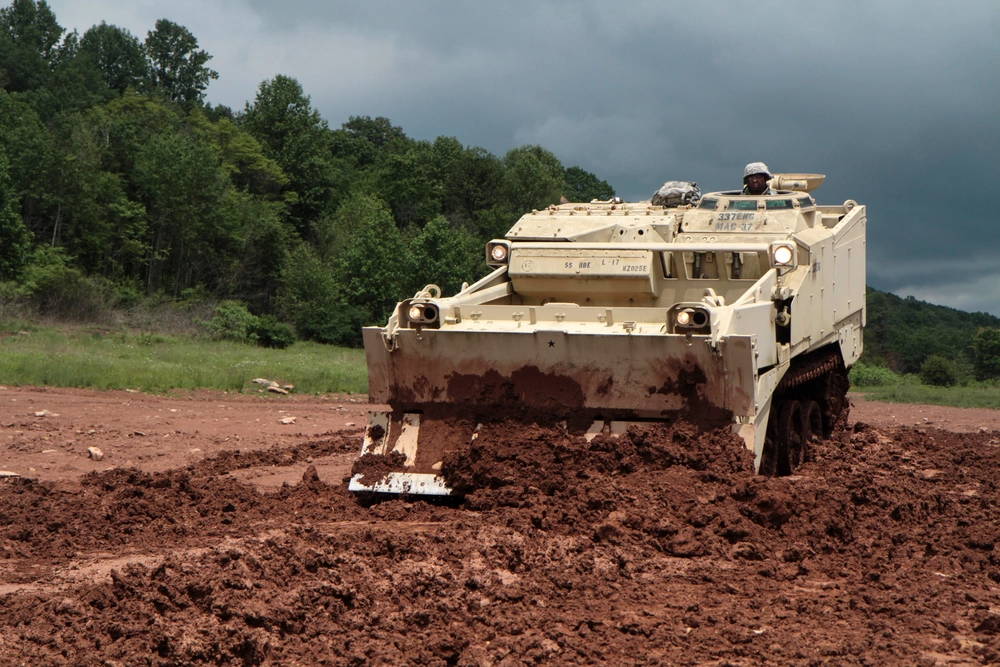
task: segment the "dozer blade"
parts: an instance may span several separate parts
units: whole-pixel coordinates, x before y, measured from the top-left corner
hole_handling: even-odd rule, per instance
[[[349,490],[353,492],[366,492],[405,495],[447,496],[452,494],[452,490],[448,488],[443,478],[434,474],[405,472],[390,472],[380,479],[367,484],[360,475],[356,475],[350,480]]]
[[[753,336],[728,336],[712,347],[707,337],[659,334],[603,334],[567,332],[558,330],[496,331],[398,330],[391,352],[381,340],[381,328],[364,328],[364,339],[369,378],[369,400],[408,412],[425,412],[424,406],[444,406],[473,411],[482,409],[556,411],[569,415],[582,410],[601,413],[607,418],[669,418],[683,412],[707,420],[754,414],[756,368]]]
[[[478,435],[477,423],[504,420],[554,423],[564,419],[570,431],[589,438],[623,433],[627,422],[687,418],[712,428],[755,416],[756,370],[752,337],[731,336],[710,347],[707,338],[660,334],[608,335],[555,331],[399,331],[393,348],[386,348],[379,328],[366,328],[364,334],[369,373],[369,400],[391,406],[390,412],[372,412],[358,465],[349,487],[353,491],[434,495],[449,495],[451,491],[440,473],[446,455],[468,445]]]

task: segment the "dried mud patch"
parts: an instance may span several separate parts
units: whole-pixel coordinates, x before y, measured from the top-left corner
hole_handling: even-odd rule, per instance
[[[273,494],[261,494],[225,475],[243,453],[156,476],[123,470],[87,478],[77,491],[9,480],[0,484],[0,512],[7,512],[1,525],[4,548],[19,548],[38,565],[70,556],[73,549],[114,549],[201,538],[207,546],[113,569],[108,577],[52,592],[36,591],[4,595],[0,660],[47,663],[327,663],[510,664],[530,662],[589,663],[994,663],[1000,660],[1000,451],[995,434],[958,435],[935,430],[855,428],[822,445],[795,478],[763,479],[749,474],[748,456],[727,431],[703,431],[687,423],[634,430],[622,438],[587,441],[555,429],[486,424],[471,449],[446,460],[445,475],[468,492],[464,504],[440,506],[405,498],[364,506],[348,496],[339,480],[304,479]],[[34,535],[49,514],[63,518],[66,525]],[[331,440],[312,455],[348,445]]]

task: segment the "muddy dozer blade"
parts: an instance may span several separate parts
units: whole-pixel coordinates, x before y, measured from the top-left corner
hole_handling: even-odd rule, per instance
[[[448,496],[454,493],[440,473],[447,454],[460,450],[466,445],[477,439],[481,426],[458,417],[444,418],[425,418],[419,413],[395,413],[387,411],[374,411],[369,414],[369,423],[359,460],[349,484],[349,491],[406,495]],[[629,426],[638,422],[599,419],[592,422],[580,435],[589,441],[599,436],[618,437],[625,433]],[[564,420],[558,424],[564,430],[568,429],[568,423]]]
[[[443,462],[435,452],[442,449],[426,441],[426,422],[423,452],[418,465],[417,456],[420,437],[421,415],[417,413],[396,414],[395,420],[391,412],[378,411],[370,413],[360,459],[355,469],[362,468],[353,475],[349,483],[349,491],[398,494],[444,496],[452,494],[443,477],[438,474]],[[430,461],[433,457],[440,460]]]
[[[354,491],[446,495],[451,493],[440,472],[446,455],[468,445],[477,435],[477,424],[499,420],[565,422],[575,434],[622,431],[611,423],[634,420],[671,420],[683,417],[711,427],[733,423],[735,417],[754,417],[756,371],[753,341],[750,336],[732,336],[711,347],[705,337],[657,334],[598,334],[557,331],[468,331],[400,330],[391,349],[385,345],[379,328],[366,328],[364,336],[369,375],[369,398],[373,403],[388,404],[392,410],[372,413],[359,462],[349,486]]]
[[[367,483],[356,474],[349,483],[349,490],[356,493],[364,492],[403,495],[452,496],[452,491],[441,476],[433,474],[405,472],[388,472],[384,477]]]

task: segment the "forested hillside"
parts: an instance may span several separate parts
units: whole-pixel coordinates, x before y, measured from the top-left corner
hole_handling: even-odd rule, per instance
[[[449,292],[480,274],[483,242],[504,232],[522,212],[568,198],[574,200],[612,197],[610,185],[578,167],[564,167],[552,153],[538,146],[522,146],[501,157],[448,136],[429,141],[414,140],[388,119],[356,116],[333,129],[311,104],[309,96],[295,79],[281,74],[262,82],[242,110],[211,105],[205,98],[206,86],[219,75],[209,67],[211,59],[188,29],[163,18],[142,38],[105,22],[80,34],[65,31],[45,1],[14,0],[0,14],[0,297],[30,300],[38,309],[83,316],[94,301],[127,303],[153,295],[170,298],[196,294],[243,301],[255,314],[272,314],[294,323],[300,336],[328,342],[352,342],[360,324],[383,321],[394,301],[433,281]]]
[[[867,292],[867,320],[863,361],[886,366],[901,373],[919,373],[928,358],[935,357],[949,360],[957,365],[956,372],[961,373],[964,367],[981,379],[1000,377],[1000,318],[981,312],[971,313],[869,288]]]

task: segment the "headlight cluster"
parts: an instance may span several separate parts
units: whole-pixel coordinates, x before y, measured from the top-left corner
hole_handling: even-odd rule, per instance
[[[510,243],[505,240],[492,240],[486,244],[486,261],[489,266],[498,267],[508,264],[510,253]]]
[[[407,312],[407,316],[410,323],[417,324],[432,324],[438,322],[439,311],[436,305],[432,303],[414,302],[409,305]]]
[[[678,306],[673,309],[671,316],[674,333],[710,333],[711,316],[708,310],[704,308],[696,306]]]

